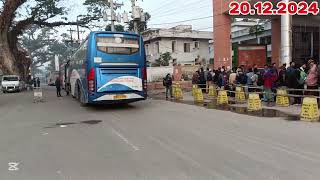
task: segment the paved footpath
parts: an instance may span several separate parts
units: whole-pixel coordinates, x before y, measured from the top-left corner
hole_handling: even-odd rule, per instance
[[[44,92],[46,99],[46,103],[32,104],[32,93],[0,94],[0,179],[7,180],[303,180],[318,180],[320,176],[320,123],[310,123],[287,121],[280,118],[262,118],[237,114],[225,111],[214,110],[192,105],[181,104],[159,100],[149,100],[125,106],[82,107],[71,97],[56,98],[53,88],[46,88]]]

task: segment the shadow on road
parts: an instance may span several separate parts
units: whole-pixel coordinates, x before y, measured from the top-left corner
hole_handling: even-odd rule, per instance
[[[85,106],[88,110],[92,111],[96,111],[100,112],[105,111],[103,112],[107,111],[124,110],[130,110],[139,108],[135,106],[130,104],[112,104],[108,105],[89,105]]]

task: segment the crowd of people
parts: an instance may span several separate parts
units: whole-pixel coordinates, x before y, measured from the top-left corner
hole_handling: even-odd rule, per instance
[[[305,95],[320,96],[318,91],[320,83],[320,69],[316,61],[310,59],[309,61],[301,65],[291,62],[288,66],[285,64],[278,68],[275,63],[271,65],[266,65],[260,69],[257,65],[247,66],[249,67],[241,66],[236,68],[222,67],[215,70],[201,68],[193,74],[192,83],[198,85],[204,92],[208,93],[209,87],[210,85],[214,84],[222,89],[234,91],[237,86],[243,86],[246,92],[263,91],[263,96],[262,100],[269,103],[275,101],[276,88],[285,88],[289,89],[289,94],[297,95],[293,99],[292,104],[301,104],[301,98],[299,95]]]

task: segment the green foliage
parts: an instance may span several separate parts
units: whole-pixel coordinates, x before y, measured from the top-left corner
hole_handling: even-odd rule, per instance
[[[144,14],[146,21],[144,22],[139,21],[138,24],[138,32],[140,33],[147,29],[148,26],[147,25],[148,21],[151,19],[151,15],[147,12],[144,13]],[[129,27],[128,29],[129,31],[133,31],[134,29],[134,22],[132,19],[129,23]]]
[[[125,32],[125,29],[123,25],[115,25],[115,31],[118,32]],[[107,31],[111,31],[111,25],[110,24],[108,25],[107,26],[105,30]]]
[[[73,49],[72,48],[68,48],[65,44],[57,40],[57,38],[52,39],[48,38],[54,33],[56,33],[57,32],[53,30],[48,28],[44,28],[39,31],[41,32],[38,32],[37,27],[33,27],[29,29],[28,29],[23,36],[22,35],[20,42],[21,40],[22,47],[26,49],[32,60],[32,66],[31,64],[32,69],[36,69],[36,68],[41,66],[53,60],[55,55],[58,55],[62,61],[63,62],[67,60],[71,55]]]
[[[255,35],[256,37],[257,43],[258,41],[258,36],[262,34],[264,31],[264,27],[262,25],[259,24],[255,25],[251,27],[250,26],[249,33]]]
[[[156,59],[155,64],[154,62],[153,66],[169,66],[169,63],[172,58],[171,53],[169,52],[165,52],[167,53],[160,54],[160,55],[159,59]]]

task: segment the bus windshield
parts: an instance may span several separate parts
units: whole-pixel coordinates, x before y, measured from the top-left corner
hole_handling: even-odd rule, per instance
[[[124,37],[97,37],[96,40],[97,44],[97,48],[98,50],[108,54],[131,55],[139,51],[139,40],[137,39],[128,38]]]

